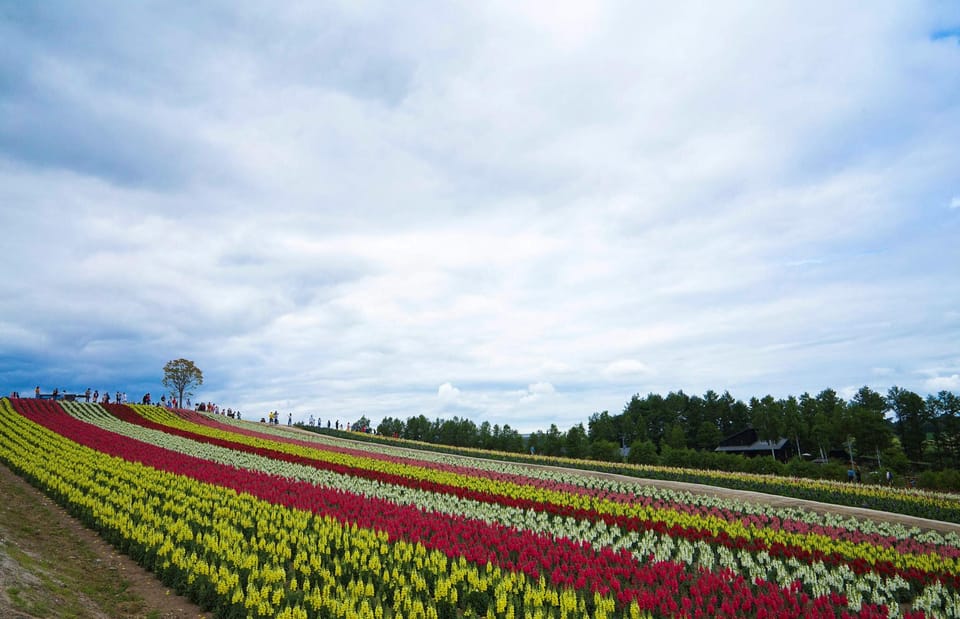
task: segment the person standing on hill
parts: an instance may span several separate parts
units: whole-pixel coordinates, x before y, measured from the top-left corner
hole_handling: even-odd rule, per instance
[[[40,399],[40,387],[38,384],[35,389],[35,397],[36,399]]]

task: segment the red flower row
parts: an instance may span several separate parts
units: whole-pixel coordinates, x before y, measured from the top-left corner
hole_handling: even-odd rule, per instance
[[[802,521],[780,518],[774,515],[753,513],[747,514],[714,507],[706,508],[692,504],[669,501],[629,493],[587,488],[574,484],[548,480],[512,473],[504,473],[463,466],[458,466],[331,445],[238,427],[189,410],[177,410],[180,416],[193,423],[254,438],[290,444],[324,451],[488,479],[573,494],[588,496],[620,503],[649,507],[659,510],[669,510],[701,517],[711,517],[753,528],[780,530],[792,533],[823,535],[833,539],[894,549],[901,554],[935,554],[948,558],[960,558],[960,547],[919,542],[913,539],[899,539],[879,534],[822,525],[811,525]],[[114,407],[130,409],[122,405],[107,405],[112,411]],[[170,426],[160,426],[167,432]]]
[[[641,608],[669,615],[692,616],[691,609],[712,609],[714,617],[733,617],[749,615],[783,617],[886,617],[886,608],[865,605],[859,613],[837,612],[847,604],[844,597],[836,594],[812,598],[803,592],[798,583],[787,589],[762,580],[752,584],[728,570],[691,570],[672,561],[639,565],[628,552],[594,548],[589,545],[463,517],[451,517],[258,472],[226,466],[171,451],[107,431],[63,413],[55,403],[39,402],[18,408],[24,416],[73,441],[96,450],[165,471],[255,496],[272,503],[335,518],[342,522],[387,533],[390,538],[422,543],[427,548],[440,550],[452,558],[463,557],[476,564],[492,563],[508,570],[518,570],[534,578],[543,576],[553,584],[612,595],[623,605],[636,601]]]
[[[125,405],[106,405],[109,411],[122,420],[192,440],[252,454],[388,484],[451,495],[466,499],[594,522],[600,522],[629,531],[652,531],[658,534],[727,547],[738,551],[755,552],[766,551],[776,557],[786,559],[792,558],[805,563],[822,562],[830,567],[846,564],[858,575],[873,571],[885,577],[900,576],[909,582],[926,585],[938,580],[949,586],[960,587],[960,577],[952,574],[935,573],[914,569],[902,569],[887,561],[872,563],[859,559],[852,560],[838,553],[827,553],[779,543],[770,544],[762,540],[733,537],[723,530],[714,532],[707,529],[674,525],[622,515],[604,514],[591,510],[548,502],[512,497],[490,492],[483,492],[448,484],[340,464],[199,434],[146,419]]]

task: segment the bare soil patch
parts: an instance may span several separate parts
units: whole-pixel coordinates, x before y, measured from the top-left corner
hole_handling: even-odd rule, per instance
[[[164,586],[153,574],[118,552],[92,531],[86,528],[59,506],[4,465],[0,464],[0,597],[0,616],[9,619],[112,619],[167,619],[210,618],[198,606]]]

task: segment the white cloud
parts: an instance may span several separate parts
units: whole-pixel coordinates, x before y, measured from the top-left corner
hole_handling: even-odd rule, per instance
[[[925,381],[925,385],[928,390],[935,393],[943,390],[950,391],[960,391],[960,374],[953,374],[946,376],[940,376],[929,379]]]
[[[344,420],[360,410],[372,418],[451,410],[528,429],[552,420],[566,428],[599,410],[619,410],[636,390],[730,391],[737,397],[781,395],[883,381],[918,390],[949,383],[956,368],[925,371],[952,353],[960,295],[954,270],[960,255],[950,209],[958,209],[960,118],[952,83],[960,48],[929,39],[944,18],[918,5],[887,1],[868,14],[824,1],[793,6],[734,2],[694,8],[615,3],[501,3],[400,9],[340,6],[258,12],[236,4],[228,21],[200,6],[166,20],[137,3],[105,16],[87,8],[63,15],[79,38],[10,20],[2,26],[11,55],[0,135],[0,217],[5,239],[0,329],[17,349],[0,363],[2,383],[25,391],[46,374],[87,376],[157,393],[158,370],[168,359],[193,354],[209,377],[203,390],[243,410],[285,408]]]
[[[556,392],[555,387],[551,383],[547,382],[538,382],[533,384],[529,385],[528,390],[531,394],[551,394]]]
[[[603,370],[604,375],[612,377],[636,377],[649,375],[653,373],[653,369],[646,364],[640,361],[632,359],[621,359],[609,363]]]
[[[576,370],[570,365],[561,361],[551,360],[542,362],[539,369],[541,374],[548,375],[565,374]]]
[[[847,401],[850,401],[857,394],[861,387],[855,386],[846,386],[841,388],[835,389],[839,397]]]
[[[438,388],[437,397],[441,404],[441,405],[457,404],[460,401],[461,391],[450,383],[444,383]]]
[[[531,403],[552,395],[556,392],[555,386],[548,382],[538,382],[529,385],[527,389],[520,398],[522,403]]]

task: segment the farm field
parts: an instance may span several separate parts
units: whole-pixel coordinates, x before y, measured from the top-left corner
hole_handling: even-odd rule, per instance
[[[4,499],[0,505],[0,618],[14,619],[209,619],[210,615],[160,582],[154,575],[112,547],[91,530],[85,527],[58,505],[0,463],[0,495]]]
[[[361,444],[269,426],[147,406],[101,405],[4,398],[0,403],[0,459],[131,559],[154,572],[163,584],[218,617],[375,617],[960,617],[960,527],[952,523],[934,523],[803,508],[778,502],[693,494],[624,479]]]

